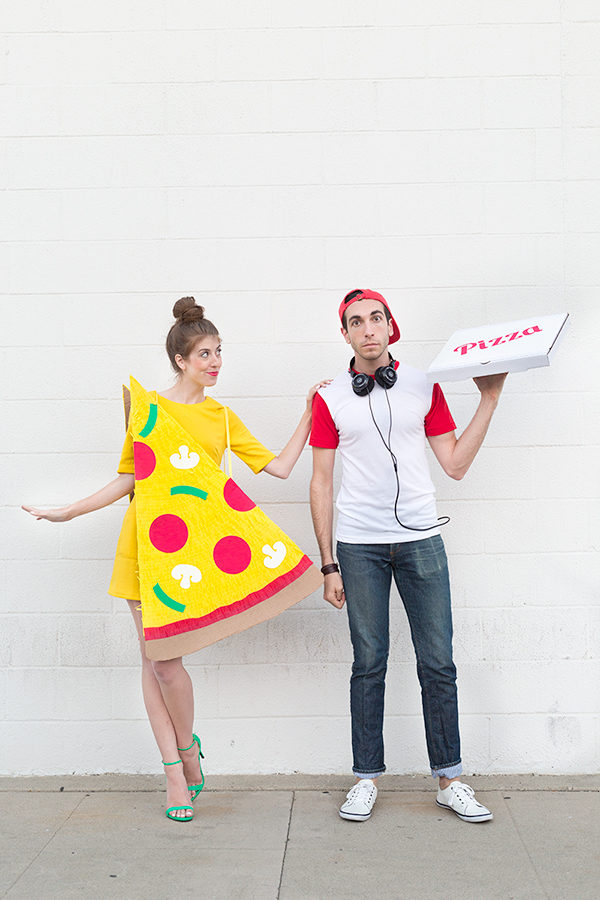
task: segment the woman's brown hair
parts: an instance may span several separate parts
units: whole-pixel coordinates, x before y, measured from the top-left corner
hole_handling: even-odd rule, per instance
[[[204,307],[196,305],[194,297],[185,297],[178,300],[173,307],[173,315],[176,321],[169,330],[166,340],[166,348],[172,367],[177,375],[181,375],[181,370],[176,361],[176,356],[180,355],[183,359],[187,358],[200,337],[209,335],[218,337],[219,333],[214,324],[204,317]]]

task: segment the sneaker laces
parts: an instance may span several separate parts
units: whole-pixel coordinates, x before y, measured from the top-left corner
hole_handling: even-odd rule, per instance
[[[460,782],[451,784],[451,787],[454,793],[460,794],[461,792],[467,795],[469,799],[474,799],[474,789],[467,785]]]
[[[372,794],[376,786],[370,781],[365,779],[360,781],[351,788],[347,795],[347,799],[350,801],[360,800],[369,801]]]
[[[468,785],[461,783],[452,783],[450,786],[458,800],[466,804],[471,800],[479,807],[485,808],[476,800],[474,795],[475,793],[473,788]]]

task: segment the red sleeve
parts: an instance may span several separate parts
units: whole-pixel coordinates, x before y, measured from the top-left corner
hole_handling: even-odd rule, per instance
[[[431,406],[424,420],[425,428],[425,434],[428,436],[435,436],[447,433],[455,430],[456,426],[449,409],[445,398],[439,384],[435,383],[433,387]]]
[[[312,425],[309,445],[322,448],[334,449],[338,447],[339,441],[339,435],[328,408],[327,405],[319,393],[316,393],[313,399],[312,414]]]

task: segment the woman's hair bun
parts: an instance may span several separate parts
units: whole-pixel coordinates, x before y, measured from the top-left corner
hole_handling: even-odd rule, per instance
[[[185,323],[189,323],[199,321],[204,318],[204,307],[196,305],[194,297],[185,297],[178,300],[173,307],[173,315],[176,319]]]
[[[194,297],[183,297],[174,304],[173,313],[176,321],[172,324],[166,339],[166,349],[172,366],[177,378],[181,376],[182,370],[177,358],[187,359],[200,338],[207,335],[213,336],[219,339],[219,334],[217,328],[211,321],[204,317],[204,307],[196,305]]]

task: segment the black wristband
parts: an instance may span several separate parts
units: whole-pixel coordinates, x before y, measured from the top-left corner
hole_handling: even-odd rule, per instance
[[[329,564],[324,565],[321,569],[321,573],[324,575],[335,573],[339,573],[339,567],[337,563],[334,562]]]

